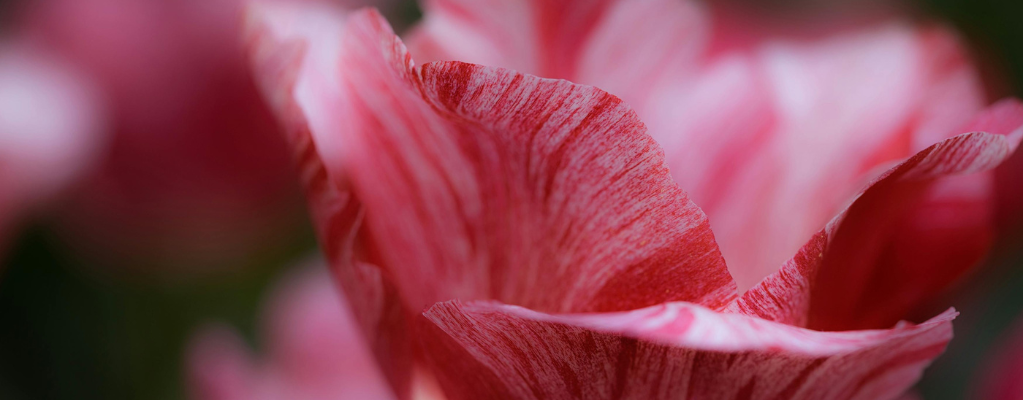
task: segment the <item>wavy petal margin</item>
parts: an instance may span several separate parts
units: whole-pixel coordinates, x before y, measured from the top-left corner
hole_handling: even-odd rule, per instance
[[[917,380],[924,367],[944,349],[951,337],[951,321],[957,313],[951,310],[920,325],[902,324],[890,330],[843,332],[818,332],[740,315],[715,312],[693,304],[669,303],[629,312],[600,314],[553,315],[490,302],[441,302],[423,314],[422,345],[447,396],[452,400],[486,398],[497,399],[635,398],[656,399],[895,399]]]
[[[382,18],[370,10],[350,15],[266,12],[252,35],[257,69],[294,135],[293,142],[306,168],[307,183],[324,247],[346,257],[330,257],[341,280],[362,265],[372,272],[375,299],[399,299],[402,312],[410,316],[440,300],[409,327],[446,394],[453,398],[550,398],[631,396],[649,398],[893,398],[904,391],[950,340],[952,311],[920,325],[900,324],[891,330],[836,333],[816,332],[748,316],[720,312],[734,296],[735,291],[702,213],[669,178],[660,151],[633,113],[616,98],[594,88],[458,62],[431,63],[418,68]],[[384,331],[400,332],[401,317],[377,325]],[[471,301],[493,299],[530,308]],[[927,152],[940,159],[953,149]],[[786,310],[780,320],[799,314]],[[814,248],[803,254],[812,261]]]
[[[402,315],[414,315],[440,300],[494,299],[551,312],[620,311],[671,301],[689,301],[722,310],[737,294],[705,217],[669,177],[661,151],[635,115],[618,98],[591,87],[458,62],[428,64],[417,68],[386,22],[372,9],[346,15],[327,6],[265,3],[250,10],[248,37],[258,77],[289,130],[302,172],[322,245],[384,367],[400,394],[408,381],[410,354]]]
[[[826,330],[866,329],[887,326],[897,321],[947,287],[981,260],[992,243],[996,225],[993,219],[994,195],[991,171],[1011,155],[1023,136],[1023,104],[1016,100],[1005,100],[984,111],[962,131],[970,132],[938,142],[890,169],[870,184],[852,204],[804,246],[802,250],[779,270],[743,295],[732,310],[788,324]]]
[[[435,302],[453,298],[476,299],[496,298],[546,310],[623,310],[672,300],[693,301],[718,309],[734,297],[734,287],[713,241],[705,216],[670,179],[658,146],[645,134],[643,125],[620,100],[594,88],[458,62],[434,63],[417,68],[382,18],[371,10],[349,16],[334,70],[301,71],[293,93],[312,130],[310,137],[324,163],[328,182],[347,182],[365,210],[365,227],[371,234],[373,250],[367,257],[385,269],[410,307],[424,309]],[[302,91],[306,78],[318,86],[339,85],[342,96],[333,103]],[[317,133],[318,110],[304,104],[306,94],[310,103],[332,104],[330,120],[336,124]],[[322,238],[333,243],[344,236]]]
[[[744,15],[725,5],[673,0],[567,0],[561,1],[425,0],[423,21],[409,34],[410,51],[419,59],[457,60],[511,68],[523,72],[597,86],[624,99],[640,116],[665,152],[672,175],[709,217],[717,240],[741,293],[772,273],[838,212],[881,168],[958,132],[953,131],[985,105],[980,81],[965,48],[952,31],[940,26],[881,20],[863,24],[848,19],[818,30],[812,24],[789,21],[774,27],[770,18]]]

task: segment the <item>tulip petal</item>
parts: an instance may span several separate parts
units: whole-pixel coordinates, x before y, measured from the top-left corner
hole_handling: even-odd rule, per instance
[[[964,131],[970,132],[940,142],[924,150],[882,175],[832,224],[831,242],[813,290],[810,327],[832,330],[881,326],[901,318],[923,301],[944,289],[982,259],[992,242],[994,233],[992,175],[989,170],[999,165],[1015,150],[1023,133],[1023,108],[1016,100],[995,104]]]
[[[939,27],[887,23],[851,26],[804,34],[811,26],[784,26],[789,32],[754,28],[712,5],[710,10],[675,1],[606,1],[518,2],[437,0],[426,2],[424,22],[411,35],[412,53],[420,58],[470,61],[594,85],[625,99],[648,125],[652,136],[663,146],[674,178],[708,214],[728,266],[742,292],[772,272],[844,206],[884,163],[903,158],[955,133],[951,129],[967,121],[984,103],[978,77],[956,36]],[[753,30],[744,46],[720,46],[730,35],[741,34]]]
[[[414,57],[422,62],[452,60],[503,67],[542,77],[564,79],[596,86],[626,100],[633,107],[642,108],[640,104],[651,90],[683,76],[695,67],[709,30],[700,4],[668,0],[530,1],[470,0],[431,0],[424,2],[424,20],[409,36],[409,47]]]
[[[704,215],[670,179],[657,145],[645,134],[643,125],[619,99],[590,87],[457,62],[428,64],[416,69],[401,43],[377,13],[367,10],[349,16],[337,59],[341,69],[301,71],[293,93],[310,125],[312,139],[331,181],[348,179],[362,206],[374,250],[368,257],[384,268],[411,309],[423,309],[438,300],[495,298],[548,310],[618,310],[682,299],[720,308],[735,295]],[[336,91],[338,99],[304,98],[305,80]],[[340,106],[332,109],[332,124],[319,131],[313,101]]]
[[[243,339],[233,330],[227,326],[214,325],[205,327],[190,342],[186,357],[189,398],[195,400],[237,400],[258,398],[257,389],[252,387],[252,383],[258,380],[253,358]]]
[[[742,296],[732,310],[790,324],[828,330],[863,329],[890,325],[945,288],[979,261],[991,244],[994,228],[992,213],[994,191],[990,190],[992,170],[1014,151],[1023,133],[1023,106],[1016,100],[1000,102],[983,113],[964,130],[973,131],[934,144],[881,175],[844,211],[837,216],[788,263]]]
[[[923,368],[944,349],[951,336],[951,310],[920,325],[902,324],[890,330],[843,332],[816,332],[741,315],[718,313],[690,303],[669,303],[629,312],[598,314],[551,315],[492,302],[449,302],[437,304],[423,315],[423,346],[450,400],[485,398],[498,399],[627,398],[660,399],[893,399],[907,389],[919,376]]]
[[[816,235],[791,259],[777,271],[766,278],[739,297],[731,307],[730,311],[799,327],[805,327],[808,321],[811,302],[811,292],[828,244],[829,236],[826,230]]]
[[[275,4],[250,11],[250,40],[255,65],[267,94],[290,130],[322,244],[376,352],[398,393],[407,385],[410,355],[401,310],[417,313],[435,302],[450,299],[495,299],[552,311],[625,310],[679,299],[721,309],[735,297],[735,287],[714,242],[705,216],[670,179],[659,148],[633,113],[616,98],[594,88],[461,63],[436,63],[417,68],[382,18],[373,11],[361,11],[346,17],[336,10]]]
[[[342,123],[333,118],[335,114],[316,107],[337,107],[341,95],[339,86],[310,84],[312,78],[329,79],[330,75],[323,73],[337,63],[340,49],[336,41],[343,37],[347,18],[343,10],[310,1],[301,7],[272,2],[257,2],[247,10],[246,32],[253,63],[264,92],[287,129],[288,139],[292,147],[322,250],[378,362],[396,393],[407,393],[409,389],[412,360],[401,304],[393,284],[384,278],[380,269],[357,254],[357,244],[367,240],[360,232],[364,210],[360,202],[351,192],[350,184],[341,171],[328,172],[328,165],[337,166],[337,162],[330,163],[313,137],[313,132],[332,132]],[[301,100],[314,99],[301,103],[297,94],[300,90],[307,96]],[[313,36],[328,42],[309,40]]]
[[[217,326],[204,328],[193,339],[187,355],[189,386],[192,400],[273,400],[296,399],[394,399],[369,352],[347,307],[330,278],[323,262],[318,260],[303,270],[289,276],[275,289],[264,310],[264,339],[267,349],[265,356],[257,359],[238,335],[230,328]]]
[[[956,51],[962,51],[952,36],[923,29],[893,23],[851,32],[828,36],[808,43],[768,40],[754,52],[758,69],[764,72],[776,121],[755,156],[743,159],[738,173],[718,182],[719,197],[707,200],[694,188],[694,199],[707,211],[729,267],[741,290],[758,282],[799,249],[802,244],[848,204],[862,186],[889,164],[954,134],[954,128],[968,121],[971,115],[979,110],[983,100],[973,71]]]

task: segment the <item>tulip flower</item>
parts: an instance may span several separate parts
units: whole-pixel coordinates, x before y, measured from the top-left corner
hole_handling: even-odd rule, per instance
[[[301,268],[282,279],[267,300],[263,315],[262,338],[267,348],[267,354],[259,360],[248,349],[244,341],[231,328],[215,325],[204,328],[195,335],[189,348],[186,364],[191,398],[195,400],[245,400],[384,399],[391,395],[370,353],[364,349],[363,339],[340,294],[335,287],[324,264],[320,261]]]
[[[25,214],[62,191],[94,163],[100,154],[104,140],[102,128],[103,121],[99,117],[100,101],[99,96],[78,71],[55,56],[25,43],[0,43],[0,251],[7,245],[17,224]]]
[[[904,393],[951,339],[952,309],[919,324],[900,321],[915,304],[944,287],[982,256],[990,237],[991,171],[1015,150],[1023,133],[1023,104],[1010,99],[966,119],[980,107],[968,66],[947,34],[896,25],[871,34],[843,36],[803,45],[779,41],[749,55],[720,49],[721,60],[701,52],[700,13],[679,2],[443,2],[427,3],[425,21],[410,53],[380,15],[368,9],[349,14],[322,4],[253,6],[247,31],[257,76],[289,133],[323,249],[376,358],[398,398],[407,398],[417,382],[435,381],[448,399],[663,398],[893,399]],[[503,58],[511,69],[452,61],[416,64],[417,54],[444,59],[455,50]],[[894,56],[900,69],[882,68],[880,78],[871,67]],[[775,262],[772,272],[762,279],[761,262]],[[702,211],[700,200],[724,214]],[[798,233],[802,243],[787,248]]]
[[[17,16],[19,32],[62,56],[85,74],[109,104],[103,110],[113,137],[101,166],[73,192],[58,220],[59,233],[80,254],[101,265],[141,272],[210,272],[243,265],[256,252],[286,240],[301,225],[301,202],[287,150],[275,123],[256,88],[239,45],[238,33],[242,10],[240,1],[44,0],[28,3]]]

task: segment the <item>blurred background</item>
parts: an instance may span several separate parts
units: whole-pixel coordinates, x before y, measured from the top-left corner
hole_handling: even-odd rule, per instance
[[[61,60],[80,66],[104,87],[104,101],[119,111],[109,120],[95,122],[98,137],[111,142],[71,186],[9,230],[7,246],[0,253],[0,399],[177,399],[186,397],[183,362],[190,336],[200,327],[211,322],[225,323],[239,331],[252,348],[261,347],[260,316],[273,283],[315,253],[316,245],[281,137],[255,91],[235,47],[238,20],[219,18],[238,9],[200,0],[165,1],[166,5],[124,12],[124,1],[0,0],[0,35],[24,34],[59,51]],[[925,399],[963,399],[985,370],[981,366],[1005,338],[1023,307],[1023,233],[1009,228],[983,266],[949,292],[943,304],[955,306],[961,313],[955,324],[956,338],[916,388]],[[940,19],[958,28],[975,52],[991,96],[1023,95],[1023,2],[1000,0],[839,1],[777,0],[767,2],[749,0],[738,4],[763,13],[849,14],[895,9],[914,18]],[[377,2],[397,30],[410,25],[421,15],[414,1]],[[146,16],[141,20],[123,21],[127,14]],[[137,58],[137,66],[113,62]],[[187,38],[202,37],[201,47]],[[128,27],[130,35],[111,26]]]

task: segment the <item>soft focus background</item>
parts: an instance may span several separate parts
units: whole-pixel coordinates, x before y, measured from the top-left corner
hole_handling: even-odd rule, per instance
[[[248,224],[250,214],[231,219],[238,232],[212,230],[202,243],[182,243],[172,221],[188,220],[191,228],[217,225],[223,213],[215,209],[199,216],[176,214],[168,224],[138,225],[130,221],[153,210],[132,206],[126,222],[94,203],[119,196],[103,190],[113,182],[140,180],[143,187],[152,180],[145,169],[131,169],[133,177],[101,175],[72,190],[71,200],[53,206],[57,211],[33,219],[20,229],[3,257],[0,279],[0,399],[176,399],[185,397],[182,361],[189,338],[198,327],[212,321],[224,322],[241,331],[251,346],[260,346],[259,314],[273,282],[316,250],[314,239],[292,185],[285,183],[269,188],[250,188],[273,178],[287,183],[290,171],[252,177],[253,168],[243,168],[239,179],[255,179],[237,191],[260,199],[273,198],[272,208],[286,210],[265,224]],[[1007,224],[1005,236],[984,266],[954,289],[943,304],[952,304],[962,313],[955,322],[956,336],[946,353],[929,369],[917,390],[926,399],[968,399],[971,387],[985,371],[979,365],[992,353],[1023,308],[1023,229]],[[986,76],[988,90],[996,97],[1023,94],[1023,2],[1002,0],[920,0],[916,2],[813,0],[739,1],[761,13],[867,13],[893,9],[916,17],[945,19],[958,28],[971,44]],[[39,23],[47,38],[72,48],[92,45],[110,38],[97,30],[97,39],[79,39],[60,32],[75,27],[73,18]],[[22,29],[21,11],[34,7],[33,0],[0,0],[0,36]],[[394,1],[384,11],[397,29],[414,22],[420,14],[413,2]],[[162,209],[225,201],[232,210],[231,195],[197,200],[157,191]],[[150,34],[174,46],[176,28],[161,25],[160,13],[139,27],[139,37]],[[198,77],[211,75],[203,66],[177,65],[174,56],[193,57],[192,49],[176,48],[153,68],[167,67],[172,76],[180,68],[194,68]],[[219,254],[219,238],[253,234],[258,243]],[[139,101],[130,80],[114,99],[134,106]],[[239,118],[262,121],[258,103],[238,112]],[[177,167],[151,172],[173,185],[177,180]],[[129,136],[136,127],[131,121],[117,121],[118,139]],[[184,132],[218,128],[199,121],[181,128]],[[229,181],[238,171],[226,168],[208,173]],[[103,248],[132,248],[141,249],[131,254],[104,254]],[[203,29],[203,16],[195,16],[182,30]],[[87,212],[91,219],[67,222],[67,215]],[[104,60],[95,60],[96,67],[119,80],[119,72],[104,71]],[[266,216],[259,205],[247,205],[259,218]],[[236,100],[202,106],[213,111]],[[211,188],[222,189],[224,185],[212,179]],[[160,239],[146,240],[150,230]],[[180,251],[173,244],[195,252]],[[152,26],[169,29],[154,32]]]

